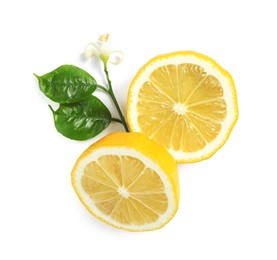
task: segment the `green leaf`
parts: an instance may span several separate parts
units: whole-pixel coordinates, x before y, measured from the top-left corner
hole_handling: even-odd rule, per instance
[[[53,113],[55,125],[58,132],[59,132],[66,137],[76,140],[86,140],[91,138],[102,132],[110,123],[112,121],[110,112],[107,108],[99,99],[94,96],[87,97],[88,98],[76,103],[68,104],[61,104],[59,108],[55,111],[50,107]]]
[[[96,80],[87,72],[75,66],[71,65],[64,65],[59,67],[53,71],[42,76],[38,76],[34,74],[39,82],[39,86],[42,92],[49,98],[54,101],[62,104],[67,103],[74,103],[86,98],[94,92],[97,86]]]

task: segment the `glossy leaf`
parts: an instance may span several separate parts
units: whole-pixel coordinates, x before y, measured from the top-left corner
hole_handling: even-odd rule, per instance
[[[71,65],[64,65],[59,67],[53,71],[42,76],[36,76],[39,82],[39,86],[42,92],[49,98],[54,101],[62,104],[67,103],[74,103],[86,98],[93,93],[97,86],[95,79],[87,72],[75,66]]]
[[[58,132],[59,132],[66,137],[76,140],[86,140],[91,138],[95,136],[101,132],[110,124],[111,120],[111,116],[110,112],[107,108],[99,99],[94,96],[91,96],[79,102],[70,104],[61,104],[59,108],[55,111],[50,107],[53,113],[55,125]]]

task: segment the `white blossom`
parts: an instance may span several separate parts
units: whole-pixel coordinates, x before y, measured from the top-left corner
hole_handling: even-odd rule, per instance
[[[124,57],[123,53],[121,51],[115,50],[117,51],[112,51],[112,45],[109,34],[103,34],[101,35],[100,35],[97,42],[92,42],[88,44],[85,48],[85,54],[86,58],[91,58],[95,56],[98,56],[103,62],[106,67],[107,62],[114,63],[112,64],[117,64],[121,63]]]

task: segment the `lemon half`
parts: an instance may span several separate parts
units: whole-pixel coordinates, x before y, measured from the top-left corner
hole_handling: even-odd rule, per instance
[[[72,171],[72,184],[79,198],[84,205],[95,217],[108,224],[118,228],[130,231],[146,231],[160,228],[170,221],[177,211],[179,200],[179,188],[177,168],[174,158],[161,146],[152,141],[140,133],[126,133],[116,132],[108,135],[90,146],[78,159]]]

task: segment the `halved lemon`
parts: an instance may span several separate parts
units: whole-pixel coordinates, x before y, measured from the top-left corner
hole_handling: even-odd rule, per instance
[[[238,117],[238,109],[236,93],[234,82],[230,74],[219,65],[212,59],[202,54],[191,51],[182,51],[158,56],[152,59],[141,68],[131,83],[128,96],[127,113],[127,120],[132,131],[137,132],[141,132],[167,149],[172,155],[178,163],[184,163],[200,161],[211,157],[227,140],[233,127]]]
[[[89,147],[78,159],[72,171],[72,184],[79,198],[86,208],[96,217],[102,221],[115,227],[131,231],[146,231],[160,228],[170,221],[177,211],[179,199],[179,188],[177,168],[174,158],[170,155],[166,149],[152,141],[140,133],[125,133],[117,132],[109,135],[103,138]]]

